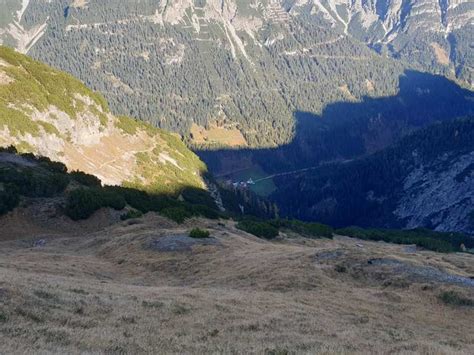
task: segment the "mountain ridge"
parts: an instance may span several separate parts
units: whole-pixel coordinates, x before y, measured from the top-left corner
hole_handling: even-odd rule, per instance
[[[137,186],[159,193],[174,193],[186,187],[206,188],[202,176],[207,169],[197,156],[186,148],[179,137],[124,116],[117,117],[111,114],[103,97],[91,91],[70,75],[57,71],[5,47],[0,47],[0,70],[2,81],[0,85],[0,146],[15,146],[22,152],[29,152],[45,156],[65,163],[70,170],[80,170],[98,176],[105,184]]]

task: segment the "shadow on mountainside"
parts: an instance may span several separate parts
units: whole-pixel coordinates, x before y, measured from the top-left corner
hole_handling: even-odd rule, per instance
[[[361,102],[337,102],[326,106],[321,115],[317,115],[307,112],[296,111],[294,117],[296,121],[294,139],[288,144],[273,148],[255,149],[251,148],[207,150],[197,150],[196,152],[206,163],[213,174],[222,177],[232,177],[232,173],[258,166],[268,175],[316,166],[323,162],[347,160],[372,153],[388,146],[408,133],[432,123],[474,114],[474,93],[441,76],[409,70],[400,77],[398,95],[379,98],[364,97]]]

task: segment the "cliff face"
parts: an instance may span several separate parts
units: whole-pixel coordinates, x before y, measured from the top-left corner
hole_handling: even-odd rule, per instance
[[[473,60],[468,43],[472,43],[472,34],[474,30],[474,2],[467,0],[360,0],[353,1],[347,0],[299,0],[292,8],[293,13],[308,12],[315,17],[320,18],[344,33],[358,39],[378,51],[399,59],[403,59],[413,64],[419,65],[425,69],[460,79],[469,86],[473,87],[474,83],[472,70]]]
[[[421,226],[431,227],[439,231],[463,231],[474,235],[474,151],[463,155],[445,154],[430,162],[424,162],[410,172],[403,181],[403,193],[393,214],[404,222],[406,228],[413,228]]]

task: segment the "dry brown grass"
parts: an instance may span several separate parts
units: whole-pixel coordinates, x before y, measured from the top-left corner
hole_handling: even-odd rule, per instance
[[[207,130],[205,128],[195,124],[193,124],[191,128],[191,133],[193,136],[193,141],[197,144],[218,144],[233,147],[243,146],[247,146],[247,142],[242,134],[238,129],[232,128],[226,128],[222,127],[212,126]]]
[[[278,354],[293,353],[418,353],[474,354],[474,311],[472,307],[449,306],[439,300],[440,291],[458,289],[451,285],[419,283],[410,281],[403,283],[389,282],[404,276],[390,274],[390,270],[373,273],[363,266],[371,258],[393,258],[417,265],[432,265],[458,275],[474,275],[474,258],[469,255],[422,252],[407,254],[402,246],[366,242],[340,237],[333,240],[312,240],[286,237],[274,242],[260,240],[235,229],[232,222],[221,223],[203,220],[191,220],[180,226],[152,214],[136,221],[119,223],[95,232],[81,232],[72,237],[67,233],[49,237],[44,247],[32,248],[26,241],[12,240],[0,242],[0,335],[1,353],[258,353]],[[167,236],[187,233],[193,227],[207,228],[218,241],[217,245],[195,246],[192,251],[161,252],[148,248],[151,241]],[[472,288],[459,288],[466,297],[474,297]]]

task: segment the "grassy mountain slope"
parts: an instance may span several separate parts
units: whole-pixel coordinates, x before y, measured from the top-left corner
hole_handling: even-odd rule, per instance
[[[50,227],[36,224],[26,208],[0,219],[0,291],[0,344],[6,353],[240,353],[276,354],[299,353],[398,353],[406,351],[425,354],[440,353],[473,354],[474,348],[472,341],[474,292],[473,287],[474,255],[460,253],[442,254],[389,244],[343,238],[310,240],[297,235],[281,235],[278,241],[264,241],[237,229],[233,222],[193,219],[180,226],[154,214],[93,230],[106,215],[102,214],[73,229],[77,234],[59,230],[60,218],[49,218]],[[186,236],[194,227],[207,228],[211,234],[210,239],[196,240]],[[24,226],[21,238],[4,241],[18,230],[18,225]]]
[[[174,193],[186,187],[203,188],[202,174],[206,171],[205,165],[174,135],[127,117],[118,117],[111,114],[107,104],[103,97],[87,88],[79,81],[68,74],[56,70],[5,47],[0,47],[0,146],[14,145],[19,151],[39,154],[64,163],[71,170],[80,170],[97,176],[106,184],[137,186],[158,193]]]
[[[379,152],[361,159],[324,165],[317,169],[290,176],[277,177],[276,182],[280,189],[273,195],[284,213],[303,219],[313,219],[336,225],[350,225],[400,227],[426,227],[444,231],[461,231],[474,233],[474,171],[473,167],[474,155],[474,117],[435,124],[405,137],[396,144]]]

